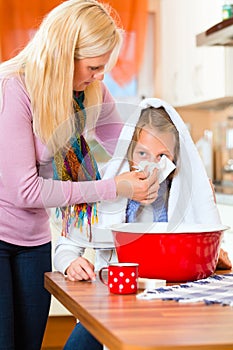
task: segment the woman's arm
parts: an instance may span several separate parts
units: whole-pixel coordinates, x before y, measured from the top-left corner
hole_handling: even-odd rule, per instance
[[[47,208],[67,205],[76,203],[91,202],[108,199],[109,200],[116,198],[116,188],[114,179],[99,181],[76,183],[69,181],[56,181],[52,179],[52,169],[51,164],[52,160],[46,152],[46,148],[40,142],[33,133],[32,122],[32,115],[30,107],[30,100],[22,84],[15,77],[6,82],[4,100],[4,106],[0,116],[1,123],[0,126],[0,178],[1,196],[5,201],[22,208]],[[51,172],[47,172],[45,176],[40,174],[45,168],[49,168]]]
[[[113,179],[94,181],[76,182],[52,180],[52,173],[46,173],[46,176],[40,176],[40,168],[51,168],[52,159],[48,157],[46,149],[34,135],[32,125],[32,117],[29,98],[23,86],[15,77],[6,82],[5,91],[4,107],[1,113],[0,136],[0,176],[1,197],[4,202],[20,208],[46,208],[61,207],[78,203],[94,202],[105,200],[113,200],[119,195],[135,199],[139,201],[145,200],[154,192],[153,185],[157,179],[155,175],[148,178],[143,174],[133,172],[120,175],[120,182]],[[153,196],[149,200],[153,200]]]

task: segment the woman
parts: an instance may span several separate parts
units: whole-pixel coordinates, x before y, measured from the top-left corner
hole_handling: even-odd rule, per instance
[[[50,305],[50,296],[43,287],[44,272],[51,270],[51,240],[48,209],[52,207],[62,207],[65,231],[67,231],[73,214],[85,213],[81,220],[81,225],[87,223],[91,231],[91,219],[95,220],[97,215],[95,202],[105,199],[112,200],[118,196],[129,197],[149,204],[157,197],[156,173],[149,176],[145,173],[126,173],[107,180],[101,180],[97,166],[84,137],[89,129],[111,155],[122,127],[122,123],[110,93],[101,81],[105,71],[113,66],[117,59],[122,40],[122,32],[105,7],[95,0],[69,0],[54,8],[46,17],[35,35],[25,48],[15,57],[1,64],[0,69],[0,260],[2,275],[0,302],[0,350],[40,350]]]

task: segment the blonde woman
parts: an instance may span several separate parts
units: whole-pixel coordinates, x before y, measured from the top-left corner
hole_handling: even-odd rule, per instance
[[[44,272],[51,270],[51,237],[49,223],[49,208],[61,207],[63,222],[63,235],[67,234],[72,217],[89,228],[97,218],[96,202],[103,200],[114,200],[117,196],[128,197],[147,203],[153,202],[157,196],[156,172],[149,177],[144,172],[136,173],[128,172],[110,179],[101,180],[97,166],[85,138],[87,130],[91,130],[96,139],[111,155],[114,151],[115,145],[122,128],[122,123],[117,111],[112,97],[102,82],[105,71],[111,69],[117,59],[122,40],[122,31],[106,7],[94,0],[70,0],[62,3],[51,11],[43,21],[36,34],[24,49],[16,56],[0,65],[0,262],[2,275],[0,301],[0,350],[40,350],[50,305],[50,296],[43,286]]]

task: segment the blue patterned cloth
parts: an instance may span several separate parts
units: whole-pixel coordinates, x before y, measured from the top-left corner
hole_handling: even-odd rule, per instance
[[[168,187],[167,180],[164,180],[160,185],[158,192],[158,196],[156,200],[152,203],[153,211],[153,222],[166,222],[168,221],[167,216],[167,209],[166,200]],[[126,210],[126,222],[130,223],[131,222],[137,222],[137,217],[138,211],[141,206],[141,204],[140,203],[133,200],[129,200],[128,203]]]
[[[233,306],[233,273],[228,273],[230,274],[218,275],[216,274],[210,277],[196,281],[182,284],[178,285],[169,286],[165,286],[161,288],[147,289],[143,292],[137,295],[138,298],[151,300],[151,299],[174,300],[182,303],[186,303],[203,302],[206,304],[215,304],[228,305]]]

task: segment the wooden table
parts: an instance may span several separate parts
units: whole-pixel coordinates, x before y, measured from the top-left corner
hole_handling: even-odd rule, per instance
[[[229,306],[213,305],[208,306],[202,303],[190,304],[181,304],[175,301],[145,300],[137,299],[135,295],[117,295],[109,294],[107,287],[103,285],[100,281],[92,282],[72,282],[67,280],[63,275],[58,272],[45,273],[45,288],[67,308],[99,341],[103,343],[111,350],[177,350],[196,349],[215,350],[233,349],[233,308]]]

